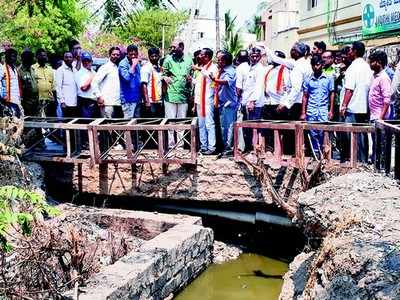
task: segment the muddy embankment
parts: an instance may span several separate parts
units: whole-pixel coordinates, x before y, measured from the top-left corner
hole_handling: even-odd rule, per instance
[[[295,299],[400,299],[400,189],[398,184],[391,179],[382,175],[365,172],[349,174],[332,179],[326,183],[301,194],[298,201],[298,213],[294,221],[297,225],[303,229],[308,240],[308,249],[297,256],[291,264],[289,272],[284,276],[285,282],[280,296],[280,300]]]

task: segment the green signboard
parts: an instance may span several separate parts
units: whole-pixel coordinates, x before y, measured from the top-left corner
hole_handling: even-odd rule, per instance
[[[400,0],[363,0],[361,4],[362,8],[363,35],[371,35],[400,29]]]

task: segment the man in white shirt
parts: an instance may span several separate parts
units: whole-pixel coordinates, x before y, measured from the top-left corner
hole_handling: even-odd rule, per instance
[[[97,102],[100,109],[100,113],[101,117],[106,118],[114,118],[121,117],[122,115],[120,96],[120,82],[118,70],[118,64],[120,57],[121,53],[119,47],[111,47],[109,51],[109,61],[105,64],[99,68],[92,82],[92,85],[94,89],[94,94],[97,98]]]
[[[240,102],[243,90],[244,81],[248,73],[250,68],[249,59],[249,55],[247,50],[241,50],[238,56],[236,61],[239,65],[236,68],[236,83],[237,93],[239,100]]]
[[[78,117],[79,115],[77,104],[77,86],[75,80],[74,74],[76,70],[72,65],[73,60],[73,56],[71,52],[65,52],[64,57],[64,61],[62,65],[56,70],[56,86],[57,100],[62,110],[64,117]]]
[[[290,73],[288,68],[284,65],[273,63],[266,73],[265,80],[265,86],[266,104],[264,110],[263,118],[267,120],[285,120],[285,118],[282,114],[277,111],[278,106],[282,104],[282,100],[286,97],[291,88],[290,77]],[[275,55],[284,59],[285,55],[282,51],[275,51]]]
[[[368,123],[368,97],[369,91],[373,78],[373,73],[368,63],[363,58],[365,51],[365,45],[361,42],[357,41],[352,44],[351,49],[348,54],[348,58],[352,62],[346,72],[344,85],[345,91],[344,98],[341,104],[340,111],[340,115],[346,123]],[[358,150],[358,160],[365,163],[368,161],[368,134],[359,134],[357,138]]]
[[[218,70],[217,66],[212,63],[213,51],[208,48],[203,48],[200,53],[199,58],[202,64],[200,71],[195,81],[195,87],[194,98],[197,114],[199,121],[200,145],[200,151],[206,155],[211,155],[215,153],[216,149],[216,137],[214,117],[214,108],[215,84],[211,78],[217,74]]]
[[[249,55],[247,50],[241,50],[238,55],[236,59],[236,65],[237,63],[236,72],[236,90],[238,99],[239,107],[241,104],[243,89],[244,79],[246,78],[250,68],[249,61]],[[244,138],[243,134],[243,130],[239,127],[238,136],[238,148],[243,151],[245,148]],[[243,121],[243,114],[241,109],[237,109],[237,122]]]
[[[307,51],[307,47],[304,43],[296,42],[290,51],[291,59],[285,59],[275,55],[268,49],[266,49],[269,59],[276,63],[284,65],[290,70],[290,88],[287,94],[286,94],[281,98],[281,102],[276,109],[280,116],[289,120],[299,120],[302,111],[303,85],[304,81],[310,77],[312,73],[312,70],[310,62],[306,57]],[[284,151],[287,154],[294,154],[295,140],[294,133],[290,131],[285,134]]]
[[[141,75],[142,93],[144,97],[145,106],[150,110],[149,117],[163,117],[162,106],[162,77],[161,68],[159,64],[160,54],[159,48],[150,48],[148,51],[149,62],[144,65],[141,69]]]
[[[242,111],[245,120],[256,120],[261,119],[262,115],[262,109],[265,104],[264,81],[266,73],[266,68],[260,63],[261,57],[261,49],[257,48],[253,48],[250,53],[250,68],[248,73],[244,81],[243,87],[242,100]],[[257,137],[253,137],[253,130],[245,130],[244,135],[246,150],[251,150],[253,145],[257,143]]]
[[[98,117],[98,112],[97,99],[94,93],[94,90],[92,86],[92,82],[96,73],[92,68],[92,56],[87,52],[83,52],[81,55],[82,68],[75,73],[75,79],[78,89],[78,103],[80,110],[81,117],[86,118],[93,118]]]
[[[291,57],[294,61],[293,68],[290,73],[291,89],[283,99],[281,105],[277,108],[278,112],[282,112],[285,110],[289,110],[289,120],[299,120],[301,114],[303,93],[302,89],[304,81],[310,77],[312,73],[311,63],[305,57],[307,50],[306,45],[302,43],[295,43],[290,52]]]
[[[287,111],[278,112],[278,108],[282,103],[282,99],[287,96],[287,94],[290,90],[290,72],[288,68],[284,65],[280,65],[274,62],[270,67],[266,73],[265,78],[265,86],[266,104],[263,110],[263,119],[270,120],[287,120],[288,118]],[[273,131],[267,131],[266,134],[267,139],[267,143],[272,149],[273,143],[274,145]],[[285,59],[285,54],[280,51],[275,51],[274,55],[279,57]]]

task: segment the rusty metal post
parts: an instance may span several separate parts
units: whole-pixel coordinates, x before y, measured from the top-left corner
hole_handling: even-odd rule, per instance
[[[357,143],[357,133],[353,132],[351,132],[350,137],[350,165],[353,169],[354,168],[357,166],[357,150],[358,152]]]
[[[234,160],[238,160],[239,158],[239,151],[238,147],[239,143],[239,124],[235,122],[234,125],[234,143],[233,148]]]
[[[104,163],[100,163],[102,164],[99,164],[99,193],[103,195],[107,195],[109,191],[108,190],[108,164]]]
[[[274,134],[274,156],[275,160],[280,162],[282,158],[282,143],[280,135],[279,130],[275,129],[273,130]]]
[[[83,179],[82,175],[83,177],[82,170],[82,163],[78,163],[77,165],[78,169],[78,190],[81,195],[83,191]]]
[[[301,124],[296,124],[295,127],[295,157],[299,168],[304,168],[304,166],[302,164],[300,167],[300,163],[303,164],[304,162],[304,130]]]
[[[328,131],[324,131],[324,135],[323,148],[324,153],[326,153],[326,159],[328,163],[331,161],[332,153],[332,146],[329,132]]]

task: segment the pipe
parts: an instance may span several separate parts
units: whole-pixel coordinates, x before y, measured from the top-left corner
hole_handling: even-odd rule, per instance
[[[292,227],[293,225],[290,219],[285,217],[269,214],[262,212],[250,213],[230,211],[213,209],[204,208],[200,208],[186,207],[164,204],[158,204],[154,206],[160,209],[165,209],[201,215],[210,216],[214,216],[223,218],[231,220],[254,224],[257,222],[261,222],[288,227]]]

